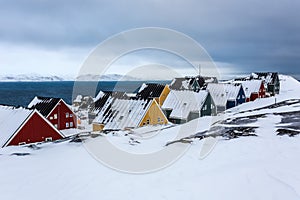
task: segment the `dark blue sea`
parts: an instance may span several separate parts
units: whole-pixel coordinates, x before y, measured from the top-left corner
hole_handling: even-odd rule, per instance
[[[139,88],[144,81],[120,81],[88,82],[76,82],[74,85],[74,81],[63,81],[59,82],[0,82],[0,104],[8,105],[21,106],[26,107],[35,96],[55,97],[64,99],[68,104],[72,104],[72,98],[75,98],[78,94],[94,96],[101,90],[104,91],[112,91],[135,92]],[[161,83],[163,84],[170,83],[170,81],[148,81],[151,82]]]

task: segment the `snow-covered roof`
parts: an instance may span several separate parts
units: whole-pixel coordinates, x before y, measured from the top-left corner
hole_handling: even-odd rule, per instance
[[[105,104],[98,114],[94,121],[96,123],[104,124],[104,130],[121,130],[127,127],[138,127],[138,126],[148,110],[153,100],[148,100],[118,99],[113,97],[109,97]]]
[[[37,96],[29,103],[28,108],[31,109],[35,109],[39,111],[43,116],[47,117],[50,113],[62,99],[61,98],[43,97],[39,97]]]
[[[219,83],[209,83],[207,87],[207,89],[210,93],[214,101],[217,106],[226,106],[226,104],[228,100],[235,100],[237,97],[241,87],[242,87],[241,84],[231,84],[225,83],[227,84]]]
[[[264,81],[266,85],[271,84],[275,84],[276,78],[278,78],[278,73],[276,72],[254,72],[256,73],[252,73],[250,77],[253,79],[260,79]]]
[[[99,93],[95,96],[97,97],[93,98],[94,102],[95,102],[103,97],[105,94],[103,91],[99,91]]]
[[[248,80],[244,81],[234,81],[234,83],[238,83],[242,84],[245,94],[247,98],[250,98],[251,94],[254,93],[258,93],[260,89],[262,82],[262,80]]]
[[[182,78],[177,78],[173,79],[173,80],[170,85],[170,89],[177,90],[192,90],[196,88],[193,88],[193,84],[196,82],[198,83],[199,89],[204,87],[209,83],[218,83],[218,79],[215,77],[199,76],[199,75],[197,76],[193,76],[189,77],[189,76]]]
[[[155,98],[160,97],[165,87],[166,86],[162,84],[152,83],[143,83],[136,96],[138,98],[144,99],[151,98]]]
[[[189,90],[190,88],[190,79],[188,78],[177,78],[173,79],[169,87],[171,88],[169,89],[178,90]]]
[[[0,104],[0,147],[3,147],[7,141],[11,138],[18,129],[34,111],[35,110],[30,110],[22,108],[18,108],[7,106],[1,106]]]
[[[138,93],[139,93],[145,89],[145,87],[146,89],[148,85],[144,83],[143,83],[141,87],[139,88]]]
[[[77,95],[77,96],[73,102],[76,103],[81,103],[83,98],[83,96],[81,95]]]
[[[169,94],[164,102],[162,106],[163,109],[168,109],[172,110],[170,114],[170,118],[185,119],[187,119],[190,112],[199,112],[201,109],[207,97],[208,93],[207,91],[203,91],[195,92],[187,90],[171,90]]]

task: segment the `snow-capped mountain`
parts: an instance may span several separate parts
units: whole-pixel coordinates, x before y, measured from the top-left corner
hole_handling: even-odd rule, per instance
[[[84,74],[86,75],[81,75],[76,78],[77,81],[136,81],[140,80],[140,79],[130,76],[126,75],[114,74],[96,75],[92,74]]]
[[[75,81],[73,80],[80,81],[120,81],[118,80],[127,81],[136,81],[141,80],[134,77],[129,76],[125,76],[118,74],[95,75],[91,74],[81,75],[76,78],[69,76],[46,75],[44,75],[36,74],[32,73],[33,74],[28,74],[8,75],[0,75],[0,82],[19,82],[34,81],[38,82],[49,81]]]
[[[26,81],[35,81],[39,82],[46,81],[63,81],[68,80],[70,79],[66,77],[62,77],[54,75],[48,75],[30,74],[19,74],[17,75],[0,75],[0,81],[10,82],[17,81],[21,81],[19,82]]]

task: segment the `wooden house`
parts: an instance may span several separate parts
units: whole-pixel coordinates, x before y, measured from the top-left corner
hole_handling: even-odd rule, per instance
[[[158,84],[154,83],[144,83],[140,88],[137,93],[136,96],[137,99],[145,99],[143,100],[150,99],[155,99],[159,106],[162,106],[170,91],[169,86],[167,85]]]
[[[36,97],[29,103],[28,108],[31,109],[36,109],[55,126],[58,130],[62,130],[66,129],[75,128],[77,127],[77,118],[73,111],[72,112],[71,108],[60,98],[40,97]]]
[[[10,106],[0,106],[0,147],[4,147],[12,145],[20,145],[39,142],[56,140],[64,138],[64,135],[57,130],[49,121],[36,110],[31,110],[23,108],[17,108]]]
[[[266,96],[266,90],[264,84],[265,83],[261,80],[246,80],[244,81],[235,81],[232,83],[238,83],[242,84],[246,97],[246,102],[253,101],[258,98],[265,98]]]
[[[265,84],[266,92],[269,93],[270,96],[274,96],[275,94],[279,94],[280,90],[280,83],[279,76],[277,72],[256,72],[251,74],[251,79],[258,79],[263,80]]]
[[[227,109],[234,107],[243,103],[246,102],[246,98],[244,90],[241,84],[220,83],[209,83],[207,87],[207,91],[209,91],[217,107],[217,113],[222,112],[226,110]]]
[[[209,92],[202,90],[198,92],[191,91],[187,90],[171,90],[164,103],[162,108],[169,121],[173,123],[180,124],[185,123],[189,121],[203,116],[207,116],[216,115],[217,111],[216,106]]]
[[[168,121],[163,112],[158,104],[155,99],[149,99],[145,100],[139,99],[120,99],[113,97],[109,97],[93,122],[93,131],[110,130],[123,130],[129,128],[134,128],[143,126],[148,125],[167,124]]]

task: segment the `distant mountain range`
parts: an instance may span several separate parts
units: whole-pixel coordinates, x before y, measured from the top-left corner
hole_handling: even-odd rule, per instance
[[[35,82],[54,81],[75,81],[73,80],[80,81],[120,81],[118,80],[127,81],[136,81],[141,80],[134,77],[129,76],[125,76],[118,74],[97,75],[90,74],[82,75],[81,75],[77,77],[78,78],[63,76],[48,75],[30,74],[21,74],[17,75],[0,75],[0,81],[3,82],[24,82],[31,81]]]
[[[76,78],[77,81],[137,81],[142,80],[131,76],[116,74],[99,75],[87,74],[85,75],[81,75]]]

